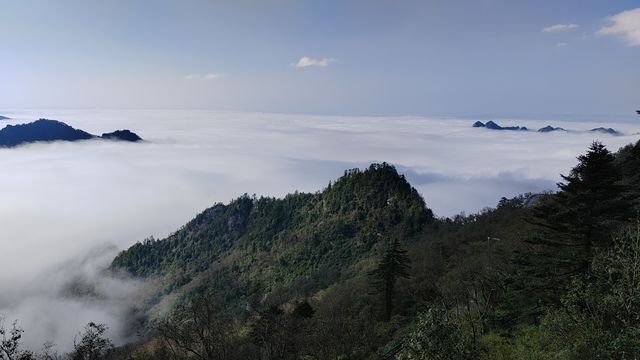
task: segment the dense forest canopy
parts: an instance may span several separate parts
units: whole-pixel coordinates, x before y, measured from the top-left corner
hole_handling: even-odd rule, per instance
[[[164,239],[149,238],[118,254],[109,271],[147,279],[148,288],[138,307],[131,310],[131,329],[140,334],[137,342],[116,348],[105,338],[103,324],[89,324],[70,357],[81,359],[468,359],[553,359],[640,358],[640,234],[639,211],[640,141],[613,153],[595,141],[560,182],[558,192],[502,198],[497,206],[476,214],[437,219],[418,192],[389,163],[375,164],[364,170],[353,169],[318,193],[293,193],[281,199],[244,195],[227,204],[216,204]],[[0,358],[45,357],[19,349],[21,328],[2,325]]]

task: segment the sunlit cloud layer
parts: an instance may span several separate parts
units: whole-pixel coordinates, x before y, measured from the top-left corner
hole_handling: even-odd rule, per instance
[[[92,133],[125,128],[135,131],[147,141],[140,143],[92,141],[69,143],[36,144],[12,149],[0,149],[2,200],[0,204],[0,252],[2,256],[0,278],[0,313],[11,319],[20,318],[30,345],[52,339],[63,348],[72,342],[69,331],[80,331],[76,327],[91,320],[107,322],[116,331],[121,324],[118,312],[130,286],[99,277],[92,280],[100,286],[116,289],[114,298],[105,298],[103,303],[71,301],[60,295],[61,279],[74,277],[55,275],[57,280],[45,281],[42,274],[75,274],[79,266],[61,265],[68,261],[86,258],[87,253],[111,243],[121,250],[150,235],[161,238],[178,228],[199,212],[217,202],[226,202],[245,193],[279,197],[294,191],[318,191],[343,174],[344,170],[383,161],[394,164],[420,192],[438,216],[449,216],[463,211],[471,213],[496,204],[499,199],[530,191],[553,190],[561,172],[566,174],[593,140],[597,137],[613,150],[638,139],[639,126],[628,124],[544,121],[496,120],[502,125],[522,125],[535,129],[548,125],[584,131],[599,126],[613,127],[627,135],[618,137],[581,131],[551,133],[495,131],[470,127],[474,120],[432,119],[417,117],[340,117],[198,111],[40,111],[10,111],[3,114],[17,119],[6,123],[20,123],[44,117],[57,119]],[[65,324],[69,311],[74,313],[74,323],[66,331],[55,324]],[[104,266],[114,254],[108,250],[100,260],[90,263]],[[38,329],[46,325],[51,338]],[[39,286],[44,280],[50,287]]]

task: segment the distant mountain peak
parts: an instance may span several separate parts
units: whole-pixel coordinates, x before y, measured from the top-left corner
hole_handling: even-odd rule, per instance
[[[485,124],[480,121],[476,121],[471,127],[478,128],[485,128],[491,130],[495,130],[502,131],[506,130],[519,131],[528,131],[529,129],[523,126],[512,126],[504,127],[499,125],[493,121],[487,121]],[[588,131],[590,132],[597,132],[610,135],[619,136],[623,135],[622,133],[612,128],[597,127]],[[538,132],[543,133],[553,132],[560,131],[565,132],[569,131],[561,127],[554,127],[549,125],[539,129]]]
[[[598,132],[612,135],[619,136],[623,134],[613,128],[609,128],[600,127],[592,129],[591,128],[590,132]]]
[[[564,128],[560,127],[553,127],[549,125],[545,127],[539,129],[538,132],[547,132],[562,131],[566,131]]]
[[[485,123],[485,127],[489,129],[501,130],[502,128],[502,127],[493,121],[487,121],[489,122]]]
[[[101,136],[102,139],[115,140],[134,142],[142,141],[142,138],[140,137],[136,134],[130,131],[131,130],[117,130],[113,132],[107,133],[103,133]]]
[[[75,141],[93,139],[98,137],[82,130],[74,128],[61,121],[42,118],[30,123],[14,125],[8,125],[0,130],[0,147],[14,147],[28,143],[39,142],[64,141]],[[103,134],[103,138],[108,139],[132,141],[137,141],[141,140],[137,135],[127,130],[120,130],[115,132]]]
[[[512,126],[504,127],[499,125],[493,121],[489,121],[483,124],[481,121],[476,121],[473,125],[474,128],[478,128],[483,127],[492,130],[497,130],[518,131],[528,131],[528,127]]]

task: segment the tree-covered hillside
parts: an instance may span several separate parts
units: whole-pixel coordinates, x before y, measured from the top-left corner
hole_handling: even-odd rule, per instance
[[[149,239],[135,245],[118,255],[113,262],[113,269],[123,269],[136,276],[164,275],[171,278],[166,292],[187,284],[203,288],[225,291],[228,301],[236,301],[240,299],[260,301],[267,296],[305,296],[341,280],[353,277],[359,270],[359,262],[369,257],[378,247],[393,238],[409,238],[433,221],[433,213],[426,207],[422,198],[394,168],[387,164],[376,164],[363,171],[356,169],[347,171],[344,176],[328,186],[324,191],[312,194],[294,193],[282,199],[243,196],[226,205],[217,204],[203,212],[166,239],[160,240]]]
[[[416,190],[389,164],[375,164],[364,170],[350,170],[321,192],[311,194],[295,193],[280,199],[243,196],[227,204],[216,204],[163,240],[148,239],[118,254],[110,268],[148,281],[137,308],[131,312],[132,329],[142,334],[138,342],[117,348],[108,347],[100,323],[86,327],[88,344],[103,344],[107,347],[74,349],[94,359],[517,359],[640,359],[640,232],[639,207],[640,141],[613,153],[595,141],[559,184],[559,191],[500,199],[498,206],[470,215],[436,219]],[[18,331],[0,326],[4,338]]]
[[[224,336],[214,343],[237,348],[221,358],[292,359],[357,359],[380,358],[416,359],[507,358],[552,358],[619,357],[624,354],[640,355],[640,343],[633,340],[636,310],[627,308],[615,323],[589,311],[604,297],[617,307],[612,289],[634,301],[636,282],[608,283],[602,272],[631,262],[622,250],[634,245],[624,242],[636,236],[631,229],[637,209],[640,144],[630,145],[613,154],[598,142],[593,144],[563,180],[558,193],[527,194],[511,199],[503,198],[495,208],[467,216],[435,219],[420,196],[390,164],[373,165],[365,171],[352,170],[317,194],[292,194],[283,199],[242,197],[226,205],[214,205],[165,240],[147,240],[121,253],[113,262],[113,269],[124,269],[136,276],[162,277],[165,295],[174,292],[177,306],[161,325],[152,325],[157,351],[165,346],[180,348],[173,358],[198,357],[178,343],[175,337],[193,331],[176,325],[200,312],[227,319]],[[214,309],[193,308],[204,298],[217,304]],[[587,324],[592,328],[585,333],[576,329]],[[204,346],[200,341],[192,340],[195,348]],[[615,345],[603,346],[607,340]]]

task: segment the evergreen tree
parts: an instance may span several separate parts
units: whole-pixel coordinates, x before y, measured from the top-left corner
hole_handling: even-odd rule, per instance
[[[622,148],[615,154],[616,162],[616,166],[619,168],[622,175],[622,182],[627,187],[629,194],[640,194],[640,140],[634,144],[630,144]],[[639,210],[637,201],[634,201],[634,205],[636,206],[636,210]],[[638,200],[634,198],[633,200]]]
[[[393,300],[395,287],[396,283],[399,278],[409,278],[410,261],[406,251],[401,246],[399,239],[396,238],[389,246],[385,252],[376,269],[369,274],[373,277],[373,283],[376,288],[383,295],[385,310],[385,320],[388,321],[393,310]]]
[[[523,316],[532,316],[535,324],[544,313],[546,305],[560,306],[559,299],[565,292],[576,275],[583,274],[588,270],[593,256],[599,250],[610,246],[615,232],[633,215],[633,201],[621,179],[622,177],[614,156],[601,142],[593,142],[586,153],[578,157],[578,163],[558,185],[560,189],[558,193],[545,196],[532,210],[529,220],[538,227],[528,240],[533,247],[523,252],[515,260],[518,266],[510,294],[513,300],[519,299],[515,304]]]
[[[554,266],[559,276],[571,276],[586,271],[595,251],[611,244],[612,234],[622,223],[630,218],[632,213],[632,202],[626,193],[626,187],[620,183],[620,174],[614,163],[614,156],[601,142],[594,142],[586,153],[578,157],[579,162],[567,176],[561,175],[564,181],[558,184],[560,192],[547,198],[535,210],[536,223],[545,229],[534,243],[545,246],[544,256],[558,260]]]

